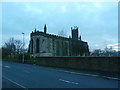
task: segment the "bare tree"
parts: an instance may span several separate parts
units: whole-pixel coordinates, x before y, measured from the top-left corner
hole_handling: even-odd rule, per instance
[[[64,29],[60,31],[59,30],[58,35],[63,37],[67,37],[67,35],[65,31],[65,29]]]
[[[104,50],[106,54],[106,56],[111,56],[113,53],[113,47],[111,46],[108,48],[107,46]]]
[[[22,48],[23,44],[22,44],[21,40],[15,40],[15,44],[14,42],[16,49],[16,54],[20,54],[22,52]]]
[[[12,56],[20,54],[22,51],[22,42],[19,40],[14,40],[13,36],[12,38],[10,38],[8,42],[6,42],[2,48],[2,53],[3,57],[10,56]]]
[[[11,55],[15,54],[15,52],[16,48],[14,42],[15,44],[15,42],[14,38],[10,38],[8,42],[7,41],[3,47],[4,49],[5,47],[4,51],[6,49],[10,56]]]
[[[91,53],[94,54],[96,56],[100,56],[100,55],[102,51],[101,49],[96,49]]]

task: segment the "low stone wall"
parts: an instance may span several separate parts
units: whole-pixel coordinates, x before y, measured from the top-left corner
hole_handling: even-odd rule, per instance
[[[120,57],[39,57],[31,60],[33,61],[31,62],[35,61],[33,62],[37,64],[37,65],[52,66],[58,67],[69,68],[84,70],[93,70],[102,71],[115,72],[119,72],[120,68],[118,66]]]

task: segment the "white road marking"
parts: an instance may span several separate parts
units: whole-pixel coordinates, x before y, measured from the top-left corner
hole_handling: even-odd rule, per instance
[[[21,85],[16,82],[12,81],[12,80],[7,78],[3,76],[2,77],[15,84],[21,87],[21,88],[28,89],[22,85]]]
[[[62,70],[50,69],[51,70],[59,71],[62,72],[74,74],[83,75],[95,77],[101,77],[114,80],[120,80],[120,78],[117,78],[105,76],[96,75],[92,74],[88,74],[84,73],[74,72]]]
[[[6,68],[10,68],[10,66],[3,66]]]
[[[67,80],[59,79],[60,81],[68,83],[74,84],[78,85],[80,83],[72,82]]]

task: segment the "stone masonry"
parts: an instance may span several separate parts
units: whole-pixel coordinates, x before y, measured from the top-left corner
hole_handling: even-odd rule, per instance
[[[79,37],[74,35],[78,35],[78,30],[77,32],[78,28],[77,27],[73,28],[71,28],[72,32],[75,32],[71,34],[73,35],[72,38],[68,38],[55,35],[47,34],[46,31],[47,33],[47,28],[45,24],[44,28],[44,32],[36,31],[36,28],[33,33],[33,30],[30,37],[29,50],[29,52],[31,57],[49,56],[84,56],[82,55],[88,56],[89,54],[89,50],[87,42],[85,42],[81,40],[81,35],[79,40],[76,38]]]

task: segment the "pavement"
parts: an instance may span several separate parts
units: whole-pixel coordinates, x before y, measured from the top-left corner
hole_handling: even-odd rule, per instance
[[[2,63],[2,88],[20,88],[24,89],[37,88],[119,88],[120,81],[118,79],[117,81],[118,78],[113,75],[114,77],[108,75],[108,72],[106,77],[117,78],[117,79],[103,78],[97,76],[101,76],[103,75],[94,74],[97,72],[91,72],[76,70],[66,69],[51,67],[47,67],[34,65],[28,64],[17,63],[4,61]]]

